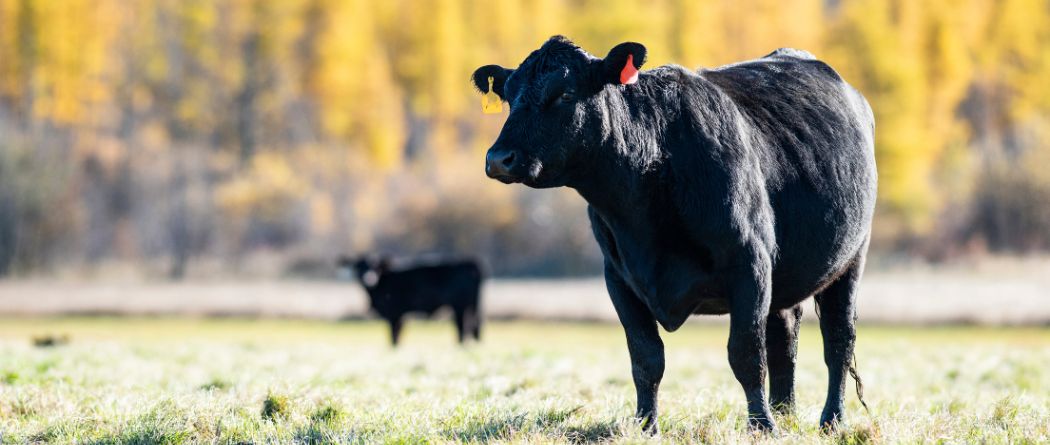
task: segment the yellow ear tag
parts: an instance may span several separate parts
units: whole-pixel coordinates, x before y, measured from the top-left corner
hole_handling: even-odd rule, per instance
[[[493,88],[494,78],[491,76],[488,77],[488,92],[482,96],[482,106],[484,114],[494,114],[502,112],[502,101],[499,96],[495,93]]]

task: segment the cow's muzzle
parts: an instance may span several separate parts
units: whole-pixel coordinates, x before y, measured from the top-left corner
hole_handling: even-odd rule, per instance
[[[514,151],[498,147],[493,147],[487,152],[485,169],[488,177],[495,179],[507,184],[516,182],[520,182],[521,179],[512,173],[518,165],[520,165],[522,156]]]

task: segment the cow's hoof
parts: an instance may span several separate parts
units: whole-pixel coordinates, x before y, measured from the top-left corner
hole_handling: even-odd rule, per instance
[[[825,433],[833,433],[839,429],[843,420],[843,416],[841,411],[832,411],[830,412],[826,411],[821,415],[820,426],[821,431]]]
[[[748,430],[752,432],[768,433],[769,434],[776,435],[778,431],[775,423],[770,415],[761,415],[759,416],[749,416],[748,421]]]
[[[644,432],[655,436],[658,432],[658,423],[655,414],[648,415],[640,415],[636,416],[636,420],[641,427]]]

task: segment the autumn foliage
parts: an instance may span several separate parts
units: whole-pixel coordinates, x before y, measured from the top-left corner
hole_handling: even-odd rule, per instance
[[[467,0],[0,0],[0,273],[99,268],[117,262],[176,278],[197,269],[247,273],[311,269],[340,253],[376,249],[407,253],[432,251],[481,254],[498,273],[575,273],[597,271],[598,260],[580,201],[569,192],[539,193],[506,187],[484,179],[481,156],[503,122],[499,115],[485,116],[467,78],[475,67],[494,62],[512,67],[552,34],[565,34],[596,55],[627,39],[649,47],[649,67],[670,62],[699,69],[760,56],[780,47],[802,47],[828,62],[867,96],[875,111],[880,187],[874,249],[938,255],[987,249],[1017,251],[1050,248],[1050,81],[1050,3],[1045,0],[657,0],[653,1],[513,0],[490,2]]]

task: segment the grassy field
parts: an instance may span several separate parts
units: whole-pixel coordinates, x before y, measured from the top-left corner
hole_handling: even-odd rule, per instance
[[[450,322],[414,322],[407,325],[402,349],[392,350],[386,345],[386,327],[376,322],[339,323],[296,321],[71,318],[67,319],[0,319],[0,433],[3,443],[416,443],[475,442],[550,443],[622,442],[943,443],[1050,443],[1050,331],[1046,329],[862,327],[859,337],[859,370],[865,381],[870,417],[851,396],[848,425],[837,435],[822,435],[816,428],[826,385],[817,326],[804,325],[798,376],[799,410],[795,417],[780,418],[780,437],[750,436],[744,429],[744,400],[726,361],[724,325],[688,325],[666,338],[668,363],[661,395],[661,434],[653,439],[640,433],[629,417],[634,407],[630,368],[620,326],[612,324],[493,323],[486,326],[482,345],[455,347]],[[33,337],[68,334],[69,344],[46,347],[33,345]]]

